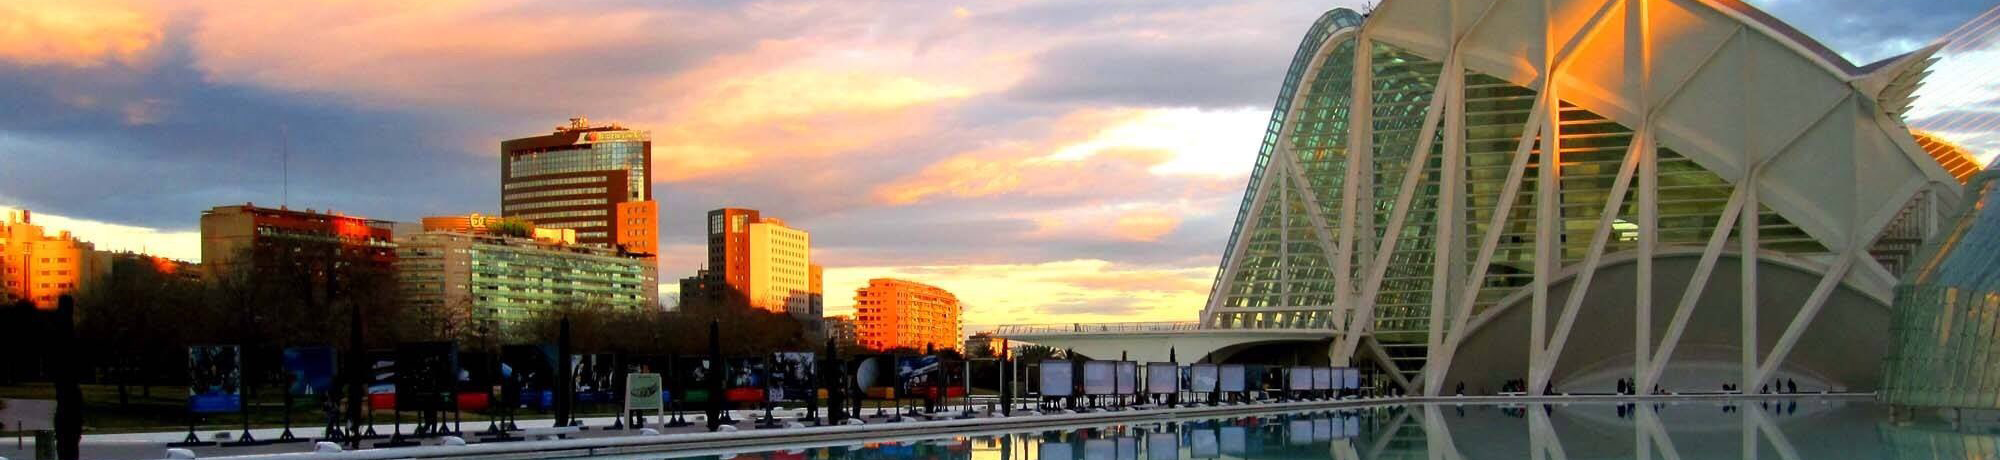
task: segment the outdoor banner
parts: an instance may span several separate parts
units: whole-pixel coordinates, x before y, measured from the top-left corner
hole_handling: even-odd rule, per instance
[[[1178,433],[1160,432],[1151,432],[1146,434],[1146,460],[1179,460],[1179,443],[1180,439]]]
[[[554,347],[546,345],[507,345],[502,347],[501,360],[497,376],[502,389],[502,403],[512,408],[527,407],[546,409],[553,405],[557,371],[555,366],[557,351]]]
[[[1040,365],[1040,395],[1044,397],[1065,397],[1074,395],[1074,385],[1073,366],[1071,361],[1063,360],[1044,360]]]
[[[939,357],[934,355],[924,355],[920,356],[903,356],[897,357],[896,364],[897,376],[901,386],[897,393],[902,395],[910,395],[927,394],[936,383],[932,378],[937,378],[942,369]]]
[[[764,360],[760,358],[737,358],[731,360],[726,372],[725,389],[725,400],[731,402],[762,402],[766,400],[766,380],[768,376]]]
[[[1329,390],[1334,389],[1333,374],[1334,376],[1334,369],[1329,367],[1316,367],[1312,369],[1313,374],[1312,385],[1312,390]]]
[[[1179,367],[1174,363],[1148,363],[1146,369],[1147,392],[1158,394],[1174,393],[1178,391],[1180,372]]]
[[[660,374],[650,373],[631,373],[626,375],[625,388],[623,402],[625,410],[629,411],[650,410],[664,410],[665,394],[664,381]]]
[[[617,401],[616,387],[618,370],[614,354],[579,354],[570,356],[571,375],[577,401],[581,403],[608,403]]]
[[[189,359],[190,383],[189,404],[191,412],[202,413],[234,412],[242,409],[241,386],[242,374],[240,348],[234,345],[218,345],[214,346],[189,346]]]
[[[890,364],[891,357],[883,355],[860,355],[849,360],[849,372],[853,377],[851,390],[861,391],[864,397],[883,399],[893,398],[895,379],[894,366]]]
[[[306,396],[327,395],[334,392],[334,377],[336,366],[335,350],[330,347],[317,346],[313,347],[296,347],[283,349],[282,367],[289,377],[288,391],[293,395]]]
[[[1123,395],[1131,395],[1137,393],[1138,378],[1137,363],[1129,361],[1121,361],[1116,363],[1116,379],[1115,386],[1116,394]]]
[[[1293,391],[1302,391],[1314,389],[1312,376],[1314,372],[1313,368],[1305,366],[1294,366],[1289,369],[1289,384],[1287,389]]]
[[[771,379],[768,399],[773,402],[788,401],[805,401],[812,398],[817,387],[814,380],[815,374],[816,354],[809,352],[784,352],[774,354],[770,371]]]
[[[459,369],[455,384],[453,388],[456,393],[458,409],[465,411],[480,411],[491,407],[493,403],[492,397],[502,381],[498,376],[499,366],[492,354],[481,352],[461,352],[458,357]]]
[[[1110,361],[1101,361],[1095,360],[1083,362],[1083,379],[1084,395],[1113,395],[1116,389],[1115,382],[1115,363]]]
[[[396,376],[396,359],[395,352],[391,351],[376,350],[367,352],[365,361],[369,363],[367,391],[369,408],[376,410],[391,410],[395,409],[397,387]]]
[[[681,392],[680,400],[689,403],[700,403],[710,401],[711,395],[709,379],[718,372],[712,359],[699,357],[686,357],[679,360],[673,370],[676,383],[672,386]]]
[[[1217,365],[1211,364],[1194,364],[1189,367],[1190,376],[1188,388],[1193,392],[1206,393],[1218,391],[1219,375],[1219,369]]]
[[[440,411],[450,411],[455,403],[453,396],[459,374],[456,343],[451,342],[418,342],[399,344],[395,354],[393,380],[396,406],[398,410],[413,411],[435,410]]]
[[[1341,368],[1342,378],[1341,389],[1353,390],[1357,390],[1361,388],[1360,379],[1360,373],[1358,369],[1354,368]]]
[[[1195,429],[1190,432],[1190,457],[1196,459],[1210,459],[1220,457],[1220,452],[1217,429]]]
[[[1219,391],[1228,392],[1240,392],[1246,390],[1245,382],[1246,370],[1244,365],[1235,364],[1221,365],[1218,372],[1219,376],[1218,383]],[[1197,374],[1197,380],[1199,380],[1199,374]]]

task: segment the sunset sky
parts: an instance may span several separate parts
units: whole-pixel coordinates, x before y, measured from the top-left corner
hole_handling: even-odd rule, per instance
[[[862,0],[736,1],[717,0],[495,1],[0,0],[0,176],[0,208],[35,210],[39,222],[110,247],[198,260],[197,216],[211,206],[249,202],[275,206],[281,201],[281,130],[290,141],[290,205],[400,221],[436,214],[498,211],[499,140],[540,134],[576,115],[653,131],[656,195],[662,203],[662,282],[688,276],[704,261],[702,215],[719,206],[754,207],[813,233],[815,261],[825,265],[828,313],[850,312],[853,291],[871,277],[895,276],[938,285],[957,293],[967,306],[967,324],[1193,320],[1212,279],[1285,67],[1305,30],[1321,12],[1361,1],[996,0],[960,2]],[[1861,64],[1922,46],[1992,7],[1976,0],[1752,0]],[[1996,109],[2000,96],[1989,75],[2000,60],[1990,39],[1945,57],[1912,120]],[[2000,140],[1981,125],[1953,137],[1989,156]]]

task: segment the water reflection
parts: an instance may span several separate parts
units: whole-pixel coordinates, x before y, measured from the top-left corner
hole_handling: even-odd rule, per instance
[[[756,459],[973,459],[984,460],[1381,459],[1708,459],[1712,458],[1781,459],[1993,458],[2000,439],[1994,430],[1928,422],[1889,423],[1887,409],[1864,400],[1802,399],[1761,402],[1603,403],[1484,405],[1434,404],[1272,414],[1216,419],[1154,421],[1106,426],[1069,427],[1024,433],[970,433],[945,439],[919,439],[851,445],[801,446],[789,450],[697,453],[670,458]],[[658,455],[602,458],[659,459]]]

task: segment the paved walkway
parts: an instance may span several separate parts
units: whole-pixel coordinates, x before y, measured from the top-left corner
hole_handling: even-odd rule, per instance
[[[4,409],[0,409],[0,424],[4,424],[7,431],[15,430],[23,426],[33,429],[42,429],[51,428],[55,404],[54,400],[12,399],[5,399]]]

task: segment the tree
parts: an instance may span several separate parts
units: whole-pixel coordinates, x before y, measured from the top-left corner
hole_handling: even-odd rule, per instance
[[[1016,348],[1014,352],[1014,359],[1023,362],[1038,362],[1043,360],[1058,359],[1067,359],[1067,353],[1060,349],[1042,345],[1025,345]]]
[[[510,237],[528,238],[532,237],[532,224],[524,220],[517,218],[506,218],[488,225],[487,230],[492,234]]]

